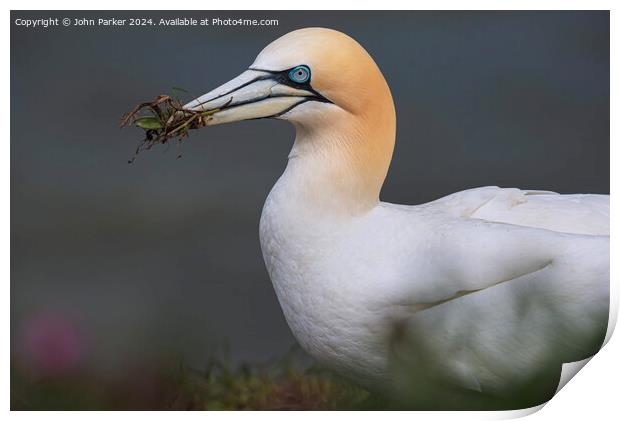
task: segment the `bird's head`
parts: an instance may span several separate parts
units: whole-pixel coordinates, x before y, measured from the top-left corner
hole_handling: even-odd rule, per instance
[[[319,195],[337,198],[342,202],[347,195],[356,207],[369,208],[376,203],[391,160],[395,136],[395,111],[389,88],[380,70],[366,50],[352,38],[338,31],[321,28],[307,28],[291,32],[274,41],[261,51],[249,68],[234,79],[188,103],[184,108],[207,113],[206,126],[238,121],[265,118],[277,118],[291,121],[297,128],[297,138],[290,156],[304,162],[306,171],[302,181],[308,185],[305,191],[317,191]],[[326,193],[330,189],[338,191]]]
[[[214,112],[206,125],[212,125],[259,118],[279,118],[309,124],[321,115],[343,111],[353,115],[362,115],[372,110],[374,103],[378,104],[387,96],[391,102],[389,89],[378,67],[363,47],[350,37],[338,31],[322,28],[306,28],[291,32],[277,39],[262,50],[248,69],[232,80],[186,104],[185,108],[197,111]]]

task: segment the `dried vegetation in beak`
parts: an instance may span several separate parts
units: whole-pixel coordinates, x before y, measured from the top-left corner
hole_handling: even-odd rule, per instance
[[[165,144],[171,140],[176,141],[179,145],[188,135],[190,130],[197,129],[204,127],[213,114],[218,112],[221,108],[205,111],[197,111],[184,109],[180,100],[167,95],[159,95],[153,101],[140,103],[131,111],[123,115],[120,121],[120,127],[135,126],[143,130],[145,136],[138,145],[133,158],[129,160],[129,164],[133,162],[141,151],[150,149],[156,144]]]

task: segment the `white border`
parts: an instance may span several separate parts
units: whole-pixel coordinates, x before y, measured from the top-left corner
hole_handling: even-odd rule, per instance
[[[297,9],[306,10],[337,10],[360,6],[368,10],[415,8],[419,10],[479,10],[483,9],[506,10],[547,10],[559,8],[574,10],[611,10],[611,140],[611,193],[612,210],[618,209],[617,191],[619,172],[614,163],[618,163],[618,132],[616,119],[618,88],[614,75],[618,73],[618,31],[614,29],[619,20],[612,1],[551,1],[547,0],[497,1],[480,1],[476,0],[431,2],[385,0],[363,4],[359,1],[317,0],[303,3],[280,0],[210,2],[191,0],[176,2],[156,0],[121,1],[111,0],[98,4],[94,2],[56,1],[52,3],[38,0],[25,2],[7,1],[11,8],[17,10],[46,10],[53,6],[53,10],[138,10],[146,8],[158,10],[177,10],[179,6],[186,10],[199,10],[207,8],[213,10],[275,10]],[[616,337],[608,343],[577,376],[568,383],[543,409],[529,418],[541,420],[568,419],[609,419],[612,414],[618,414],[617,380],[620,369],[620,346]],[[5,344],[2,348],[3,375],[2,380],[2,395],[5,400],[5,410],[9,411],[10,381],[9,371],[10,303],[10,194],[10,143],[5,141],[1,144],[5,151],[1,154],[3,174],[1,185],[3,202],[1,224],[3,242],[0,257],[4,274],[3,314],[2,321]],[[467,412],[384,412],[379,416],[407,420],[413,419],[493,419],[512,418],[526,413],[517,411],[510,413]],[[173,417],[230,419],[240,417],[249,417],[268,420],[292,416],[286,412],[232,412],[184,413],[150,412],[141,414],[155,420]],[[2,72],[6,92],[10,92],[9,58],[10,44],[10,9],[5,9],[2,34],[3,58]],[[48,412],[43,414],[47,419],[58,420],[90,418],[97,419],[107,419],[110,415],[104,412]],[[611,319],[615,324],[618,304],[617,266],[612,259],[612,300]],[[371,412],[359,413],[325,412],[319,416],[334,419],[344,417],[366,418],[376,416]],[[5,132],[8,137],[9,117],[9,101],[7,97],[0,105]],[[612,256],[616,256],[618,225],[612,217]],[[11,417],[25,419],[36,417],[41,413],[12,412]],[[122,419],[135,419],[136,413],[115,413],[114,417]],[[293,416],[308,419],[316,417],[317,413],[301,412]]]

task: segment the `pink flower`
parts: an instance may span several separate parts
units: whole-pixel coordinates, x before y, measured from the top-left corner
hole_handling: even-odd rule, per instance
[[[79,363],[82,353],[82,348],[79,334],[73,322],[69,319],[53,313],[42,313],[30,319],[25,323],[22,337],[23,353],[22,357],[28,368],[41,375],[48,376],[55,376],[66,374]]]

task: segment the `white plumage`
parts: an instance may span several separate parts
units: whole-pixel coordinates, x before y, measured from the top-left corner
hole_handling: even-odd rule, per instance
[[[292,32],[268,45],[244,74],[187,105],[195,110],[215,110],[209,124],[271,116],[291,121],[298,131],[286,170],[267,197],[260,223],[260,238],[264,260],[288,324],[301,346],[321,363],[370,388],[397,395],[416,408],[503,408],[533,406],[553,396],[563,363],[584,359],[597,351],[605,335],[609,304],[609,197],[601,195],[561,195],[550,192],[493,187],[472,188],[417,207],[379,202],[379,194],[391,159],[395,135],[395,111],[389,88],[376,64],[359,44],[340,32],[311,28]],[[298,68],[307,81],[294,80]]]
[[[532,390],[532,383],[547,381],[539,393],[524,398],[528,404],[537,404],[553,395],[563,363],[584,359],[596,352],[605,334],[609,305],[609,237],[603,233],[608,227],[608,197],[596,195],[529,194],[520,190],[488,187],[464,191],[418,207],[380,203],[372,212],[345,222],[307,213],[288,184],[286,172],[268,197],[261,222],[261,241],[265,261],[288,323],[302,346],[322,363],[370,387],[384,389],[406,382],[406,391],[414,391],[418,403],[454,405],[454,394],[465,399],[456,401],[457,407],[475,407],[492,396],[496,405]]]

